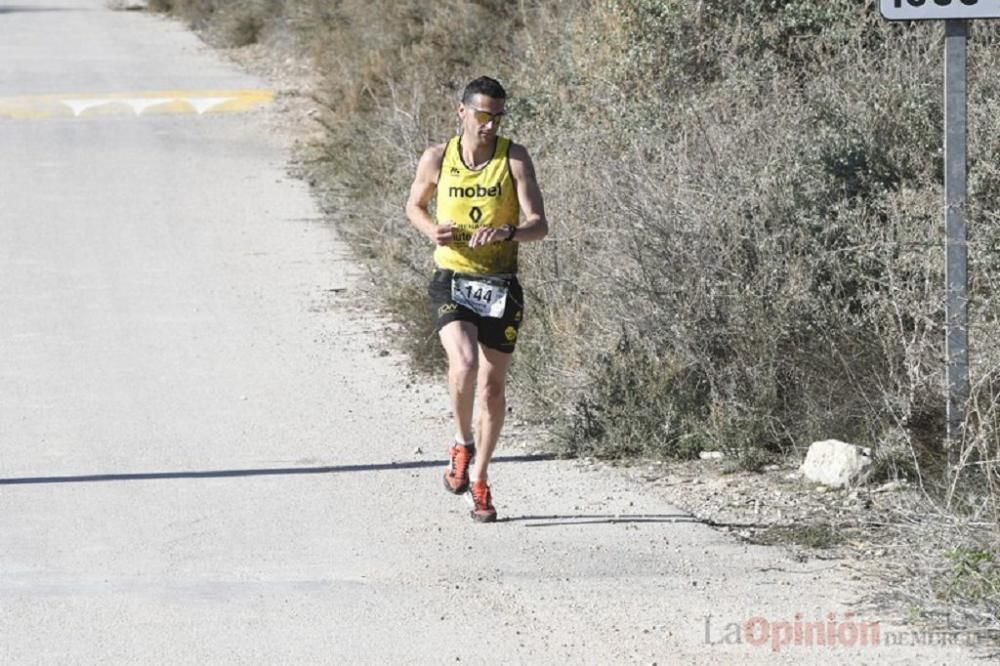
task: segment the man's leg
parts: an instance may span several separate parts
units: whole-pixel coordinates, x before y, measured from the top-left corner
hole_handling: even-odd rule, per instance
[[[511,362],[512,354],[480,346],[479,368],[477,381],[480,404],[477,427],[479,447],[471,477],[470,487],[473,503],[472,518],[478,522],[494,522],[497,518],[497,513],[493,505],[491,491],[487,481],[488,467],[494,451],[504,422],[506,410],[505,388],[507,371]]]
[[[456,428],[456,441],[449,449],[449,466],[444,476],[444,485],[449,492],[456,494],[464,493],[469,488],[469,467],[474,454],[472,422],[478,361],[476,346],[477,329],[474,324],[464,321],[452,321],[441,328],[439,335],[448,358],[448,381],[452,410]]]
[[[479,345],[479,365],[477,383],[480,406],[477,422],[478,427],[477,454],[471,477],[473,481],[486,481],[489,463],[496,447],[506,414],[506,402],[505,393],[507,373],[514,355]]]
[[[466,321],[452,321],[441,328],[439,336],[446,353],[448,361],[448,382],[452,408],[457,434],[463,438],[465,442],[473,442],[472,422],[478,364],[477,347],[477,330],[474,324]]]

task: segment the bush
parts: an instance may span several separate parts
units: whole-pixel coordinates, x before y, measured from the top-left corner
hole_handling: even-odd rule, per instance
[[[912,475],[949,500],[974,506],[954,491],[957,463],[981,497],[995,487],[998,427],[993,377],[1000,353],[985,343],[975,347],[974,403],[963,444],[950,451],[943,446],[943,298],[940,25],[888,24],[866,0],[759,0],[752,2],[657,0],[570,2],[298,0],[279,10],[275,4],[197,0],[159,0],[218,24],[247,8],[254,19],[232,33],[244,42],[281,28],[296,39],[326,78],[315,94],[327,136],[312,148],[312,170],[345,234],[390,294],[421,294],[430,268],[430,246],[404,219],[402,204],[421,150],[455,131],[454,104],[465,81],[485,72],[502,78],[512,95],[507,133],[532,149],[550,213],[551,237],[521,252],[528,313],[512,377],[537,418],[551,424],[569,453],[690,457],[703,447],[727,449],[752,469],[777,455],[799,455],[811,440],[833,436],[872,446],[885,474]],[[1000,155],[997,70],[1000,34],[992,24],[976,26],[970,50],[970,205],[973,342],[993,339],[1000,331],[995,287],[999,282]],[[440,364],[440,353],[430,332],[414,351]],[[430,331],[429,312],[396,312]]]

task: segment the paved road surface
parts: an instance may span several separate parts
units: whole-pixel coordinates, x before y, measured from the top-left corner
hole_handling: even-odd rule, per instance
[[[959,663],[959,653],[944,649],[782,647],[731,643],[743,635],[732,627],[756,617],[756,639],[774,622],[842,616],[860,594],[830,562],[796,563],[779,550],[744,546],[708,528],[609,470],[587,471],[570,462],[516,461],[525,451],[508,446],[493,478],[503,523],[472,525],[464,502],[441,489],[441,453],[450,431],[442,388],[407,383],[396,356],[377,353],[391,343],[381,322],[357,315],[357,272],[301,184],[285,176],[286,141],[268,129],[268,85],[229,66],[176,23],[145,14],[108,11],[99,0],[22,0],[0,8],[0,463],[0,663],[660,663],[910,663]]]

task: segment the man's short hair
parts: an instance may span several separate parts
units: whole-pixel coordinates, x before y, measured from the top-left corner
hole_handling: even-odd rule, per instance
[[[505,90],[501,84],[496,80],[486,76],[482,76],[470,82],[465,88],[462,97],[462,103],[466,104],[470,103],[473,97],[478,94],[495,99],[506,99],[507,95]]]

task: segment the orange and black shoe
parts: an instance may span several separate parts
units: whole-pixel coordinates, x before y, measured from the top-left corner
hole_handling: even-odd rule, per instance
[[[471,484],[471,494],[473,501],[473,508],[471,512],[472,519],[478,522],[495,522],[497,519],[497,513],[492,503],[491,491],[486,481],[477,481]]]
[[[469,468],[475,453],[475,447],[456,444],[449,448],[450,464],[444,475],[444,484],[446,489],[453,494],[462,494],[469,488]]]

